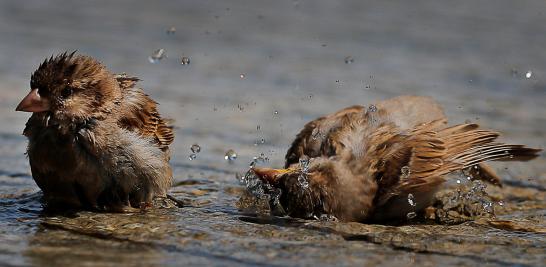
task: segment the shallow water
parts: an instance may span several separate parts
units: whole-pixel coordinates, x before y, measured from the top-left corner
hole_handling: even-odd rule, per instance
[[[251,161],[262,154],[270,160],[261,164],[282,167],[285,150],[301,126],[311,119],[352,104],[370,104],[377,100],[403,94],[431,95],[441,102],[453,123],[469,120],[502,132],[506,140],[544,148],[546,131],[546,110],[543,104],[546,94],[545,1],[474,1],[466,3],[408,1],[287,1],[283,2],[207,1],[172,3],[168,1],[97,1],[82,3],[32,0],[23,2],[3,1],[0,5],[0,138],[0,266],[82,264],[106,266],[123,265],[375,265],[394,266],[416,264],[427,266],[441,265],[540,266],[545,264],[546,160],[544,155],[529,163],[495,163],[494,167],[506,182],[503,189],[488,188],[489,195],[505,204],[496,208],[496,217],[486,216],[457,224],[423,224],[414,222],[401,226],[392,226],[300,220],[260,215],[240,211],[235,207],[243,190],[234,173],[244,173]],[[143,214],[110,214],[82,212],[75,214],[53,215],[43,213],[24,153],[27,140],[20,134],[29,115],[12,111],[28,89],[30,74],[45,57],[63,50],[76,50],[98,58],[115,72],[125,72],[142,78],[142,87],[159,102],[162,114],[175,119],[176,133],[172,160],[176,183],[170,193],[188,203],[185,208],[159,209]],[[164,49],[166,56],[153,65],[147,58],[159,49]],[[201,147],[194,160],[188,160],[195,142]],[[223,159],[230,148],[238,155],[232,162]],[[191,58],[190,64],[180,65],[182,55]],[[174,34],[165,32],[172,26],[177,27]]]

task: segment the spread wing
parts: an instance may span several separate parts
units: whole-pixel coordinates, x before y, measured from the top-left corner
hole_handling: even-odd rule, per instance
[[[334,113],[314,120],[306,124],[296,137],[286,155],[286,161],[285,168],[298,162],[300,157],[305,155],[311,158],[325,155],[325,149],[320,150],[329,144],[325,144],[330,141],[329,135],[343,125],[353,114],[364,112],[364,106],[355,105],[338,111]],[[441,119],[445,118],[443,111],[439,104],[430,97],[416,96],[401,96],[378,102],[376,105],[383,115],[378,119],[390,121],[402,130],[408,130],[419,124]]]
[[[352,120],[359,119],[364,111],[364,106],[353,106],[341,110],[327,116],[321,117],[306,124],[296,137],[286,155],[286,160],[285,169],[293,164],[298,163],[300,157],[305,155],[311,158],[322,156],[331,156],[341,151],[339,147],[336,147],[339,143],[335,136],[337,132],[348,125],[355,124]],[[390,123],[397,128],[396,131],[411,131],[416,127],[425,127],[429,131],[436,131],[446,128],[447,120],[439,103],[430,97],[418,96],[400,96],[376,103],[377,110],[375,119],[379,120],[379,123]],[[483,162],[478,164],[470,170],[472,176],[490,183],[501,186],[500,177],[488,166]]]
[[[532,159],[538,156],[539,149],[528,148],[522,145],[505,144],[497,141],[499,134],[495,132],[479,129],[478,124],[462,124],[438,130],[439,126],[444,124],[444,120],[438,120],[415,128],[407,135],[394,135],[377,148],[383,148],[383,164],[377,167],[379,188],[383,191],[378,192],[376,200],[378,205],[384,204],[393,196],[414,193],[433,191],[437,185],[444,181],[442,177],[446,174],[460,169],[467,168],[486,161],[497,160],[517,160],[524,161]]]
[[[122,103],[123,109],[122,119],[119,122],[120,126],[127,129],[138,133],[146,137],[152,138],[163,151],[167,151],[169,145],[174,141],[174,136],[173,127],[166,122],[160,115],[156,108],[158,104],[154,101],[139,88],[134,87],[139,80],[137,77],[130,77],[124,74],[120,74],[115,76],[119,84],[123,91],[124,99]]]

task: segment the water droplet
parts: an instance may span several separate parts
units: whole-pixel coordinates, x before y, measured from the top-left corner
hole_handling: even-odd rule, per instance
[[[257,125],[256,130],[259,131],[261,130],[261,126],[259,125]]]
[[[193,153],[189,155],[188,159],[191,161],[195,160],[196,159],[196,155],[197,154]]]
[[[165,50],[163,49],[158,49],[153,52],[151,56],[148,57],[149,62],[154,64],[157,63],[161,60],[166,56],[165,54]]]
[[[261,144],[264,144],[265,143],[265,139],[263,138],[260,140]]]
[[[529,79],[532,77],[533,73],[532,71],[527,71],[525,75],[526,78]]]
[[[377,107],[376,106],[372,104],[372,105],[369,106],[368,111],[371,112],[376,112],[377,111]]]
[[[500,206],[504,206],[504,202],[503,201],[499,201],[498,204]]]
[[[338,220],[335,216],[328,214],[321,214],[319,218],[317,218],[321,221],[328,222],[337,222]]]
[[[401,168],[401,172],[400,177],[402,179],[407,179],[409,178],[411,174],[411,170],[409,166],[404,166]]]
[[[200,152],[201,148],[198,144],[193,144],[190,148],[190,150],[194,153],[198,153]]]
[[[237,154],[236,153],[233,149],[229,149],[225,154],[225,155],[224,159],[231,162],[232,161],[233,161],[237,158]]]
[[[483,210],[488,213],[490,213],[490,214],[494,212],[493,203],[491,202],[485,202],[481,205],[483,206]]]
[[[299,160],[299,164],[302,173],[307,173],[309,168],[309,158],[306,156],[302,156]]]
[[[407,212],[407,217],[408,219],[412,219],[416,217],[417,216],[416,212],[409,212],[408,214]]]
[[[413,194],[409,193],[407,197],[408,202],[410,206],[415,207],[417,203],[415,201]]]
[[[185,56],[182,56],[180,60],[180,64],[183,65],[189,65],[190,63],[190,58]]]
[[[456,182],[457,184],[461,184],[461,180],[457,179]]]
[[[345,64],[350,64],[354,62],[354,61],[353,57],[349,56],[346,56],[344,60]]]
[[[305,189],[307,189],[309,185],[309,182],[308,182],[306,174],[302,173],[298,176],[298,182],[301,187]]]
[[[243,79],[247,76],[243,73],[241,73],[240,76],[241,79]]]
[[[176,32],[176,28],[173,26],[172,26],[166,30],[167,35],[174,35]]]

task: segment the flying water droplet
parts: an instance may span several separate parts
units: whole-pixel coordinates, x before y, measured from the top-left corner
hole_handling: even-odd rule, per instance
[[[240,79],[243,79],[247,76],[243,73],[240,74]]]
[[[201,151],[201,147],[197,144],[193,144],[190,148],[190,150],[194,153],[199,153]]]
[[[298,182],[301,187],[305,189],[307,189],[309,185],[309,183],[307,177],[305,173],[301,173],[298,177]]]
[[[224,159],[230,162],[235,160],[237,158],[237,154],[236,153],[233,149],[229,149],[225,154]]]
[[[148,57],[149,62],[154,64],[159,62],[161,60],[166,56],[165,51],[164,49],[158,49],[153,52],[151,56]]]
[[[318,216],[318,220],[325,222],[337,222],[338,220],[334,215],[328,214],[321,214],[319,218]]]
[[[278,115],[279,113],[276,109],[274,112],[274,115]]]
[[[299,159],[299,163],[301,170],[302,173],[307,173],[309,168],[309,158],[305,156],[303,156]]]
[[[417,216],[416,212],[410,212],[408,213],[407,214],[407,219],[412,219],[416,217]]]
[[[260,156],[256,157],[257,156],[253,157],[253,160],[251,164],[254,166],[258,163],[264,163],[269,161],[269,158],[264,155],[264,153],[261,153]]]
[[[404,166],[401,168],[401,172],[400,177],[402,179],[407,179],[409,178],[411,174],[411,170],[409,166]]]
[[[172,26],[166,30],[167,35],[174,35],[176,32],[176,28],[173,26]]]
[[[196,155],[197,154],[193,153],[189,155],[188,159],[191,161],[195,160],[196,159]]]
[[[185,56],[182,56],[180,60],[180,64],[183,65],[189,65],[190,63],[190,58]]]
[[[407,197],[408,202],[410,206],[415,207],[417,203],[415,201],[413,194],[409,193]]]
[[[487,213],[491,214],[494,213],[494,209],[493,204],[492,202],[487,202],[487,201],[482,204],[483,208],[483,210]]]
[[[525,75],[526,78],[529,79],[532,77],[533,73],[532,71],[527,71]]]
[[[344,60],[345,64],[350,64],[354,62],[354,58],[350,56],[346,56]]]

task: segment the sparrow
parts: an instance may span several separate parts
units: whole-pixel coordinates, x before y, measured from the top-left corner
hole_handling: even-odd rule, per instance
[[[280,191],[278,201],[286,213],[291,217],[310,218],[331,214],[341,221],[374,222],[406,220],[409,213],[422,211],[433,203],[434,195],[446,180],[446,174],[469,168],[473,177],[500,186],[500,177],[483,162],[495,160],[506,161],[527,161],[537,157],[541,150],[518,145],[506,144],[498,141],[499,134],[493,131],[481,129],[478,124],[468,123],[449,126],[441,106],[430,97],[412,96],[400,96],[367,106],[353,106],[314,120],[306,124],[296,137],[286,155],[285,169],[256,168],[252,170],[268,191]]]
[[[171,126],[162,118],[157,109],[157,103],[136,86],[139,79],[122,74],[114,74],[92,57],[66,52],[45,60],[31,76],[30,91],[17,106],[16,111],[32,112],[23,133],[28,139],[27,153],[33,178],[42,191],[47,207],[78,209],[87,209],[120,212],[132,209],[149,207],[154,197],[164,197],[172,182],[172,171],[170,165],[169,145],[174,141],[174,134]]]

